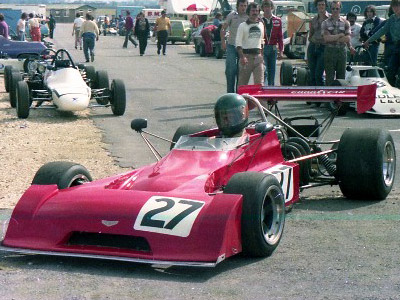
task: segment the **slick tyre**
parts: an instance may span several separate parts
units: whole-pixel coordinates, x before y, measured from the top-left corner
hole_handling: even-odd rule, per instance
[[[85,66],[84,68],[86,75],[86,80],[88,81],[88,85],[92,88],[95,88],[96,84],[96,72],[94,67],[92,66]]]
[[[111,96],[110,98],[111,108],[114,115],[119,116],[123,115],[125,113],[126,105],[126,93],[125,86],[123,81],[119,79],[114,79],[111,84]]]
[[[172,150],[177,142],[181,136],[188,135],[196,133],[209,129],[209,126],[208,126],[204,124],[186,124],[188,125],[183,125],[179,127],[178,128],[175,132],[173,136],[171,145],[170,146],[170,150]]]
[[[396,154],[393,139],[389,132],[379,129],[364,128],[360,129],[347,129],[343,134],[338,145],[337,160],[337,177],[341,191],[345,197],[352,199],[379,200],[385,199],[391,190],[394,182],[396,165]]]
[[[96,84],[95,88],[100,89],[105,89],[105,91],[103,94],[106,96],[109,91],[109,79],[107,71],[103,70],[96,72],[96,81],[95,79]],[[109,99],[107,98],[98,98],[100,99],[96,99],[97,103],[101,105],[107,105],[109,101]]]
[[[31,101],[30,103],[30,94],[28,84],[24,81],[19,81],[18,83],[17,81],[16,92],[16,109],[18,118],[26,119],[29,115]]]
[[[11,74],[13,70],[18,71],[14,69],[13,66],[7,65],[4,69],[4,81],[6,93],[10,91],[10,80]]]
[[[205,45],[206,44],[202,43],[199,45],[199,51],[200,57],[204,57],[206,56]]]
[[[294,84],[293,75],[293,68],[291,62],[285,61],[283,61],[281,65],[280,74],[280,80],[281,86],[290,86]]]
[[[200,46],[199,45],[195,43],[195,53],[198,54],[200,53]]]
[[[297,86],[307,86],[308,84],[308,70],[304,68],[297,68],[297,72],[296,83]]]
[[[20,81],[22,81],[22,76],[20,72],[18,71],[12,71],[11,73],[9,85],[10,90],[9,94],[9,98],[11,107],[15,108],[17,99],[16,98],[16,93],[17,83]]]
[[[220,44],[217,44],[215,48],[215,57],[218,59],[222,59],[223,55],[223,51]]]
[[[284,196],[280,185],[278,181],[274,176],[261,173],[251,172],[244,172],[242,173],[237,173],[231,177],[224,191],[225,194],[239,194],[243,195],[242,213],[241,220],[241,236],[243,253],[248,256],[257,257],[265,257],[271,255],[278,245],[282,237],[285,221],[285,209]]]
[[[51,185],[56,184],[59,189],[65,189],[70,187],[77,186],[93,180],[88,170],[84,167],[82,165],[71,162],[63,161],[54,161],[56,162],[51,162],[44,165],[37,171],[31,184],[40,185]]]

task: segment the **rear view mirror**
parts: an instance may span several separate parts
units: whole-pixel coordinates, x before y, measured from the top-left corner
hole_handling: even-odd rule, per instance
[[[255,125],[255,131],[258,133],[262,133],[260,134],[264,135],[269,132],[273,130],[274,128],[274,127],[271,123],[267,122],[263,122]]]
[[[147,128],[147,119],[135,119],[131,121],[131,128],[136,131],[139,132],[140,132],[144,129]]]

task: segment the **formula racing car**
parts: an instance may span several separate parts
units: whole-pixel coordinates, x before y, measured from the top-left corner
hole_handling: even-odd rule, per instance
[[[118,79],[113,79],[110,87],[107,71],[96,71],[93,66],[76,65],[67,50],[60,49],[50,57],[29,58],[26,63],[26,67],[24,72],[17,70],[11,66],[6,66],[4,77],[6,91],[10,92],[10,103],[12,107],[16,107],[18,118],[27,118],[31,109],[51,108],[63,111],[80,111],[90,107],[111,107],[113,114],[119,116],[124,114],[126,105],[126,98],[125,87],[123,81]],[[95,100],[96,104],[90,103],[91,98]]]
[[[335,80],[335,85],[342,86],[356,86],[373,84],[377,85],[376,101],[374,106],[365,113],[386,116],[400,116],[400,90],[397,88],[390,85],[382,68],[375,66],[355,65],[349,64],[346,69],[345,79],[341,79]],[[290,62],[283,62],[281,66],[281,85],[286,85],[284,86],[295,84],[299,87],[308,85],[308,69],[301,67],[295,67],[293,68]],[[351,102],[351,103],[343,105],[339,111],[339,114],[343,115],[347,112],[347,107],[351,107],[356,108],[357,102]],[[336,107],[332,101],[327,107],[330,109],[335,111]],[[325,87],[318,87],[324,89]]]
[[[148,136],[159,137],[146,131],[147,119],[134,119],[131,124],[132,129],[139,132],[154,155],[157,162],[120,175],[94,181],[87,169],[78,164],[69,162],[49,162],[38,170],[30,186],[17,204],[10,219],[3,223],[0,250],[22,253],[100,258],[144,263],[211,267],[240,252],[253,257],[265,257],[271,255],[278,245],[283,234],[285,214],[298,199],[302,189],[325,185],[339,185],[346,198],[384,200],[391,190],[394,181],[396,158],[393,139],[387,131],[375,129],[347,129],[339,140],[325,142],[324,137],[333,120],[331,116],[321,123],[310,126],[293,124],[293,120],[283,120],[276,108],[266,109],[260,102],[267,106],[282,100],[304,100],[304,95],[289,90],[264,88],[257,86],[241,86],[240,90],[247,102],[240,95],[232,96],[242,102],[232,110],[227,106],[220,106],[218,113],[222,124],[226,120],[243,122],[242,135],[229,137],[221,135],[220,122],[218,128],[207,128],[203,125],[191,124],[179,127],[171,140],[158,137],[171,143],[171,151],[163,157],[150,141]],[[374,85],[344,90],[343,94],[330,94],[325,101],[357,101],[360,113],[374,105]],[[254,109],[248,122],[247,107]]]

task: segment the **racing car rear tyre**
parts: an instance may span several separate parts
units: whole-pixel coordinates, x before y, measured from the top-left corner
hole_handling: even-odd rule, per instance
[[[281,65],[280,74],[280,80],[281,86],[290,86],[294,84],[293,75],[293,68],[291,62],[285,61],[283,61]]]
[[[22,76],[20,72],[18,71],[12,71],[11,73],[9,85],[10,92],[9,93],[9,98],[11,106],[11,107],[15,108],[16,106],[16,93],[17,83],[20,81],[22,81]]]
[[[126,107],[126,93],[125,86],[123,81],[119,79],[114,79],[111,84],[111,96],[110,98],[111,108],[114,115],[120,116],[124,114]]]
[[[188,124],[178,127],[173,136],[171,145],[170,146],[170,150],[172,150],[177,142],[181,136],[188,135],[196,133],[209,129],[210,127],[204,124]]]
[[[205,45],[206,44],[202,43],[199,45],[199,51],[200,57],[204,57],[206,56]]]
[[[24,81],[20,81],[17,83],[16,90],[16,109],[18,118],[22,118],[23,119],[28,118],[29,114],[30,106],[30,100],[29,89],[28,84]]]
[[[393,139],[389,132],[380,129],[362,128],[348,129],[343,133],[339,143],[337,155],[337,176],[340,188],[345,197],[352,199],[379,200],[385,199],[391,190],[394,182],[396,163],[396,154]]]
[[[195,43],[195,44],[195,53],[198,54],[200,53],[200,46],[196,44],[198,43]]]
[[[4,69],[4,80],[5,88],[6,92],[9,92],[10,88],[10,79],[11,73],[14,69],[13,70],[13,66],[7,65]]]
[[[221,59],[223,56],[223,51],[221,47],[221,44],[217,44],[215,47],[215,56],[217,59]]]
[[[96,83],[96,72],[94,67],[92,66],[85,66],[86,79],[89,80],[89,86],[93,88],[95,87]]]
[[[224,190],[224,194],[239,194],[243,195],[243,201],[241,221],[241,228],[242,248],[245,255],[256,257],[263,257],[271,255],[278,245],[281,239],[283,232],[285,220],[285,208],[284,195],[281,187],[277,179],[272,175],[253,172],[241,172],[232,176]]]
[[[33,179],[32,184],[41,185],[49,185],[56,184],[58,187],[58,189],[64,189],[75,186],[80,185],[93,180],[88,170],[84,167],[82,165],[71,162],[63,161],[56,161],[54,162],[46,163],[37,171]]]
[[[106,89],[105,93],[102,94],[106,95],[109,91],[109,80],[107,71],[103,70],[99,70],[101,71],[97,71],[96,74],[95,88],[100,89]],[[97,103],[101,105],[107,105],[109,101],[109,99],[107,98],[96,98]]]
[[[308,70],[304,68],[297,68],[297,72],[296,83],[297,86],[307,86],[308,84]]]

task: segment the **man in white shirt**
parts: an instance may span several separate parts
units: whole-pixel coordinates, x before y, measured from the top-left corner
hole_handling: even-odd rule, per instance
[[[239,63],[238,86],[248,84],[251,74],[253,74],[254,84],[262,84],[264,80],[263,55],[264,33],[264,28],[263,23],[259,20],[260,6],[253,2],[248,5],[246,12],[249,17],[249,19],[239,25],[236,37],[236,46],[239,58]]]
[[[76,17],[74,21],[72,35],[73,37],[75,34],[75,48],[76,50],[79,43],[80,49],[81,51],[82,49],[82,41],[80,35],[80,29],[84,20],[82,16],[78,13],[76,13]]]
[[[350,33],[351,43],[352,47],[360,46],[361,45],[360,36],[361,24],[357,23],[356,24],[357,16],[353,12],[349,12],[346,17],[350,24],[351,34]]]
[[[25,30],[27,15],[26,13],[22,13],[21,16],[22,17],[18,20],[17,27],[17,31],[18,39],[21,41],[25,41]]]

